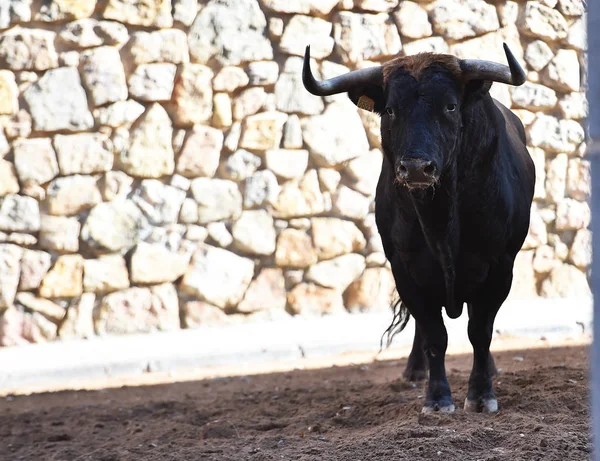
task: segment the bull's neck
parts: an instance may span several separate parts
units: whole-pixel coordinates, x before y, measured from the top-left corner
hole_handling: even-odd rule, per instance
[[[471,105],[463,114],[463,128],[458,148],[460,153],[456,157],[459,161],[458,169],[464,176],[465,172],[472,172],[476,171],[480,168],[491,168],[496,159],[497,148],[495,148],[498,138],[497,128],[495,121],[497,118],[498,110],[493,100],[488,93],[482,99]]]
[[[424,235],[432,250],[436,249],[439,244],[449,239],[456,242],[459,230],[458,226],[457,205],[457,184],[456,163],[454,162],[446,168],[437,186],[426,190],[409,192],[410,198]]]

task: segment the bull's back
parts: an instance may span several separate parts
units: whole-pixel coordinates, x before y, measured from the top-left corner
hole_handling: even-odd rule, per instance
[[[535,182],[535,166],[526,146],[527,141],[526,136],[525,129],[521,121],[513,112],[498,101],[493,100],[498,112],[498,116],[496,120],[499,130],[504,135],[500,138],[499,149],[504,151],[505,155],[510,161],[510,165],[517,170],[518,175],[523,179],[524,192],[528,192],[529,201],[532,201]]]
[[[494,101],[498,110],[504,121],[503,125],[504,129],[499,145],[499,152],[504,159],[505,189],[512,197],[513,230],[511,238],[508,243],[509,251],[515,255],[520,249],[526,237],[529,227],[531,205],[533,200],[535,185],[535,165],[527,148],[525,130],[521,121],[514,113],[497,101]]]
[[[496,141],[491,143],[488,151],[477,153],[459,168],[464,170],[475,169],[476,173],[459,174],[459,180],[463,182],[459,187],[460,195],[459,199],[461,238],[461,251],[466,252],[469,259],[479,259],[488,263],[492,263],[507,254],[514,257],[520,249],[528,232],[530,212],[535,180],[535,167],[526,147],[526,140],[524,127],[518,117],[500,103],[490,98],[487,114],[494,124]]]

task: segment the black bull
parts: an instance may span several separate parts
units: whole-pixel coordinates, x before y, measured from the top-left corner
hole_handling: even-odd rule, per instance
[[[496,368],[489,350],[495,316],[508,295],[512,284],[514,260],[527,235],[535,181],[535,167],[527,150],[525,131],[518,117],[488,94],[492,81],[519,86],[525,81],[525,73],[505,44],[508,66],[484,60],[461,60],[453,56],[428,53],[394,59],[383,65],[355,71],[324,81],[315,81],[310,69],[310,49],[306,50],[302,80],[309,93],[322,96],[345,92],[357,106],[374,111],[381,116],[381,136],[384,158],[375,198],[376,223],[401,301],[394,306],[395,316],[388,334],[402,331],[411,314],[416,322],[414,342],[404,375],[409,380],[424,379],[429,368],[429,378],[424,410],[451,412],[455,409],[445,369],[447,334],[442,315],[442,306],[450,318],[459,317],[466,302],[469,317],[468,332],[474,357],[465,404],[465,410],[495,412],[498,407],[492,384]]]

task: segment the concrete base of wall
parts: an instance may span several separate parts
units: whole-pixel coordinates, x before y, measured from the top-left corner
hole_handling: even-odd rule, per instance
[[[405,331],[397,336],[389,349],[379,355],[379,341],[391,318],[391,312],[364,314],[349,314],[315,318],[293,318],[275,321],[151,334],[99,338],[85,341],[75,340],[0,349],[0,395],[18,394],[65,389],[86,389],[116,386],[126,384],[146,384],[275,371],[366,362],[376,359],[391,359],[406,356],[410,350],[414,329],[412,319]],[[527,347],[588,343],[591,337],[592,303],[589,299],[550,300],[537,299],[507,302],[502,308],[495,323],[495,336],[492,346],[494,350]],[[471,352],[466,326],[468,318],[465,312],[458,320],[445,318],[449,336],[449,353]]]

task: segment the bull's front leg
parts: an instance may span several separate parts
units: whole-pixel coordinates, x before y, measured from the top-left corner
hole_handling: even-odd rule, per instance
[[[490,350],[494,322],[497,312],[509,293],[512,281],[512,259],[508,258],[503,268],[497,267],[491,272],[482,292],[481,299],[468,304],[469,317],[468,330],[469,339],[473,347],[473,365],[469,381],[468,391],[464,407],[466,411],[477,412],[488,412],[492,413],[498,411],[498,403],[493,388],[492,378],[497,372]]]
[[[436,411],[450,413],[455,411],[455,406],[451,394],[451,389],[446,375],[445,364],[445,357],[448,338],[446,329],[442,318],[441,307],[413,314],[423,337],[423,346],[429,367],[429,380],[427,385],[427,389],[425,402],[422,412],[425,413]]]
[[[469,307],[468,335],[473,348],[473,365],[469,381],[467,397],[464,406],[465,411],[474,412],[488,412],[492,413],[498,411],[498,403],[493,388],[492,379],[496,371],[493,359],[489,350],[492,337],[494,319],[497,309],[488,310],[488,306],[472,303]]]

